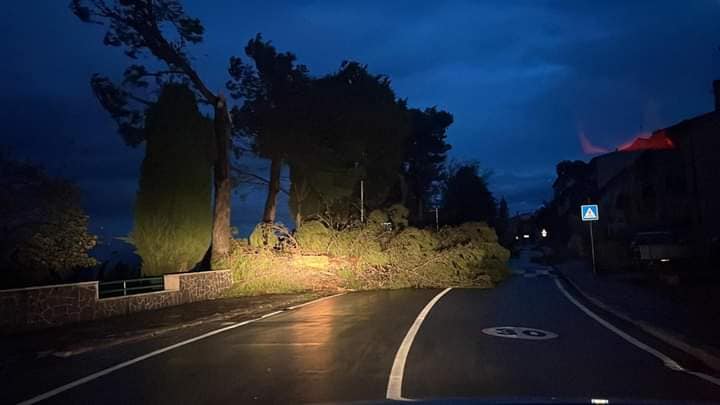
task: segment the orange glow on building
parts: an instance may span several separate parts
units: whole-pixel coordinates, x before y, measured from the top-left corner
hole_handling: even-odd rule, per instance
[[[652,134],[651,136],[644,137],[642,133],[618,148],[619,151],[628,152],[647,150],[658,150],[673,149],[675,146],[671,139],[662,130]]]

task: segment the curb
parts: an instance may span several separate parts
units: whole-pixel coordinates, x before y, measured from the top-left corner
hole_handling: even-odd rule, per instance
[[[673,333],[650,324],[644,321],[637,320],[605,303],[581,288],[554,265],[550,265],[561,279],[571,285],[582,297],[598,307],[623,320],[632,324],[644,332],[681,351],[695,358],[714,371],[720,372],[720,358],[703,349],[693,346],[686,342],[679,336]]]

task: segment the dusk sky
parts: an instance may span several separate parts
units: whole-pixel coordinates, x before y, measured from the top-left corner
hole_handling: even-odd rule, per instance
[[[580,146],[581,134],[597,147],[612,150],[634,136],[712,110],[711,81],[720,78],[720,1],[495,1],[327,1],[184,1],[187,13],[200,19],[206,28],[205,42],[191,49],[195,65],[211,88],[222,89],[227,79],[228,57],[242,54],[246,42],[259,31],[281,51],[292,51],[315,77],[336,70],[344,59],[367,64],[371,72],[389,75],[398,97],[407,98],[411,107],[437,106],[454,114],[455,122],[449,130],[452,159],[477,161],[483,169],[492,170],[491,189],[497,198],[506,197],[513,213],[531,211],[549,198],[556,162],[567,159],[589,159]],[[1,66],[0,117],[3,147],[9,147],[15,156],[43,163],[50,173],[66,176],[79,183],[94,231],[123,236],[131,229],[132,210],[143,149],[124,145],[114,123],[92,95],[88,80],[95,71],[117,79],[130,61],[119,49],[102,46],[103,27],[81,23],[69,10],[66,0],[8,2],[0,19],[2,61]],[[260,219],[264,190],[239,190],[247,197],[234,200],[233,224],[245,231]],[[287,218],[287,204],[281,201],[283,217]],[[253,162],[262,171],[264,162]]]

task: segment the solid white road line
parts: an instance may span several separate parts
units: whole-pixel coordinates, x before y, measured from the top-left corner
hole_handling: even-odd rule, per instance
[[[673,370],[684,372],[688,374],[693,375],[711,383],[720,386],[720,379],[706,374],[685,369],[670,357],[640,341],[632,336],[624,332],[596,314],[574,298],[563,286],[559,280],[555,279],[555,284],[567,299],[587,315],[605,327],[631,344],[661,360],[665,366]]]
[[[677,349],[686,353],[691,356],[696,358],[714,370],[720,371],[720,357],[715,356],[700,348],[690,345],[666,330],[661,329],[642,321],[637,320],[611,306],[606,304],[585,291],[570,279],[565,278],[564,281],[578,291],[580,296],[582,296],[594,305],[623,320],[632,324],[652,336]]]
[[[347,294],[348,293],[344,292],[320,298],[308,302],[288,307],[287,309],[292,310],[300,308],[309,305],[326,300],[340,296]]]
[[[415,337],[419,330],[423,322],[432,308],[445,294],[449,292],[452,288],[446,288],[432,299],[428,303],[420,312],[408,331],[399,348],[395,356],[392,368],[390,374],[386,394],[386,399],[397,400],[406,400],[402,396],[402,384],[405,366],[408,355]]]
[[[115,365],[66,384],[26,400],[18,403],[18,405],[25,405],[34,404],[57,395],[78,386],[94,380],[134,364],[172,350],[207,338],[257,321],[265,319],[284,312],[284,310],[279,310],[261,316],[257,318],[244,321],[203,334],[157,350],[121,363]],[[288,308],[290,310],[295,309],[345,294],[341,293],[321,298]]]

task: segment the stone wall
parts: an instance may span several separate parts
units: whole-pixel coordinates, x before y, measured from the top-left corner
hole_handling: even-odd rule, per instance
[[[180,273],[166,276],[165,281],[172,283],[169,279],[175,278],[179,279],[178,286],[179,284],[180,299],[183,303],[187,303],[201,301],[211,299],[217,297],[217,291],[221,291],[231,286],[233,282],[232,272],[228,270],[226,271],[217,271],[201,273]]]
[[[104,318],[188,303],[218,298],[224,290],[232,286],[232,274],[228,269],[219,271],[170,274],[164,276],[165,290],[156,292],[101,299],[98,298],[98,282],[89,282],[4,290],[0,290],[0,335],[22,331],[57,326],[70,323]]]

